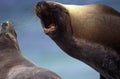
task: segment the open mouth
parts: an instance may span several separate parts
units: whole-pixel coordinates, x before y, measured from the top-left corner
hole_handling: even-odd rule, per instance
[[[54,17],[53,13],[51,9],[51,7],[47,2],[43,1],[42,1],[38,3],[37,4],[35,7],[35,11],[37,16],[41,19],[41,23],[43,27],[45,33],[51,35],[49,34],[53,34],[57,27],[56,26]]]
[[[49,26],[45,27],[43,27],[45,33],[48,34],[53,32],[57,29],[56,28],[55,24],[50,24]]]

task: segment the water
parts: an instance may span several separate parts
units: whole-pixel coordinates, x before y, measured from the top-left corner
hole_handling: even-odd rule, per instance
[[[36,17],[35,16],[34,10],[34,6],[39,0],[26,0],[28,1],[20,0],[10,0],[12,1],[6,0],[0,0],[0,23],[4,22],[4,21],[8,20],[13,22],[16,30],[17,32],[19,44],[20,47],[24,56],[35,64],[41,67],[46,68],[55,72],[60,75],[63,79],[99,79],[99,74],[94,70],[88,66],[81,62],[69,56],[62,51],[49,37],[44,34],[42,29],[40,25],[39,19]],[[117,10],[119,10],[120,11],[119,5],[120,7],[120,1],[118,0],[79,0],[68,0],[70,1],[64,0],[54,0],[62,3],[73,4],[82,4],[80,5],[87,4],[92,4],[97,3],[110,5],[111,6]]]

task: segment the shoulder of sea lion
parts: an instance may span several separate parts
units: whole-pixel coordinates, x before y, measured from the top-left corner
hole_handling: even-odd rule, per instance
[[[105,13],[111,14],[114,15],[120,16],[120,12],[111,7],[107,5],[101,4],[93,4],[89,6],[92,6],[99,10],[104,12]]]
[[[119,12],[113,8],[109,6],[101,4],[96,4],[82,5],[73,5],[59,4],[61,5],[67,9],[69,11],[73,13],[76,12],[74,13],[79,12],[84,12],[82,13],[91,12],[97,12],[101,13],[108,14],[116,16],[120,16],[120,12]]]

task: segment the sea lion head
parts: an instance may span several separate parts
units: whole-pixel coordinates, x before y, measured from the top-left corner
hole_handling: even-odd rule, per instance
[[[55,2],[50,2],[40,1],[42,2],[38,2],[35,7],[35,11],[37,16],[41,19],[41,23],[43,27],[45,33],[51,37],[54,38],[59,36],[60,37],[61,35],[65,35],[65,33],[70,33],[67,31],[69,31],[67,27],[68,26],[70,26],[70,19],[68,10],[62,6],[62,4]]]
[[[16,48],[19,49],[18,46],[17,40],[17,36],[15,31],[11,22],[7,21],[3,23],[2,23],[0,27],[0,49],[12,48]]]

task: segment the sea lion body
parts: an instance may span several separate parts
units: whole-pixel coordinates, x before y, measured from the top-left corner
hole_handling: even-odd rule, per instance
[[[52,72],[46,69],[38,67],[33,64],[22,56],[21,52],[19,48],[17,40],[17,36],[12,24],[9,22],[5,22],[5,24],[4,22],[0,28],[0,79],[62,79],[59,76]]]
[[[84,62],[92,67],[100,73],[100,79],[120,79],[120,13],[108,6],[98,4],[88,5],[81,5],[83,6],[75,5],[67,5],[55,2],[41,2],[36,5],[36,14],[41,20],[45,33],[53,39],[59,47],[69,55]],[[54,25],[54,30],[53,28]]]
[[[70,14],[72,30],[73,32],[73,36],[77,38],[82,38],[87,40],[91,42],[94,42],[104,44],[106,47],[106,45],[111,46],[109,45],[114,46],[112,45],[117,46],[119,43],[120,45],[120,36],[119,38],[120,30],[120,13],[119,13],[113,9],[112,8],[101,5],[89,5],[85,6],[80,6],[77,11],[76,7],[77,7],[79,6],[73,7],[71,5],[72,9],[71,8],[69,9],[70,5],[68,8],[69,13],[73,13],[71,14]],[[116,22],[113,22],[114,21]]]

